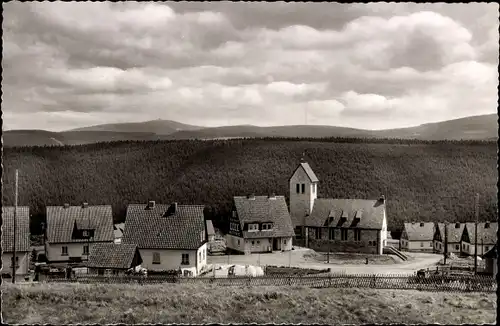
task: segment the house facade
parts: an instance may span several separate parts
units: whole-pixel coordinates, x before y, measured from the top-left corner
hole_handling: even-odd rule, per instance
[[[492,248],[482,256],[482,257],[485,262],[485,272],[490,275],[491,275],[496,279],[498,271],[498,261],[497,263],[498,258],[497,245],[495,244],[493,248]]]
[[[91,250],[94,244],[99,243],[114,243],[112,208],[110,205],[101,205],[89,206],[86,202],[79,206],[71,206],[67,203],[62,206],[47,206],[47,223],[45,233],[45,250],[47,258],[50,263],[78,263],[87,261]]]
[[[226,245],[229,249],[246,254],[279,251],[287,251],[292,249],[292,241],[294,233],[292,224],[286,201],[284,196],[276,196],[272,194],[268,196],[257,196],[253,195],[243,196],[235,196],[233,199],[233,209],[230,224],[229,231],[226,237]]]
[[[433,240],[435,252],[440,253],[444,253],[445,249],[445,244],[447,244],[447,253],[461,254],[461,240],[463,231],[465,227],[465,223],[438,223],[435,231],[435,235]]]
[[[484,255],[487,252],[494,247],[497,242],[497,238],[498,222],[483,222],[477,224],[477,254],[480,256]],[[461,238],[461,244],[460,246],[462,255],[466,255],[471,256],[475,255],[476,245],[476,230],[475,223],[466,223],[462,233]]]
[[[29,217],[29,207],[25,206],[18,206],[16,214],[16,237],[15,241],[16,245],[16,256],[14,259],[14,213],[15,209],[14,207],[2,206],[2,234],[1,238],[2,254],[2,274],[9,274],[12,278],[12,268],[14,264],[16,278],[20,278],[29,274],[30,256],[30,240]]]
[[[207,254],[207,243],[203,205],[179,205],[175,203],[169,205],[159,204],[151,201],[146,204],[132,204],[128,206],[124,232],[122,244],[136,244],[143,261],[141,266],[149,270],[160,271],[181,270],[183,275],[197,276],[206,268]]]
[[[434,252],[434,239],[436,224],[431,222],[415,222],[413,223],[404,223],[404,227],[403,231],[401,235],[400,244],[400,249],[405,251],[426,252]]]
[[[90,274],[103,275],[125,275],[128,270],[142,264],[142,258],[136,244],[100,243],[94,245],[90,253],[87,265]]]
[[[123,236],[124,227],[125,223],[121,223],[117,224],[114,224],[114,243],[119,244],[120,244]]]
[[[318,198],[318,186],[319,180],[307,162],[301,162],[289,179],[290,199],[290,213],[295,233],[295,243],[300,246],[308,247],[317,251],[332,251],[383,254],[383,248],[387,245],[387,221],[384,195],[376,200]]]

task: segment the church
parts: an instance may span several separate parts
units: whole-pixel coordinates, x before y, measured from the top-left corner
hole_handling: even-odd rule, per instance
[[[303,161],[298,166],[289,180],[290,201],[289,205],[292,222],[295,232],[294,244],[306,247],[322,252],[346,252],[382,254],[387,240],[386,200],[383,195],[376,199],[371,200],[365,199],[348,199],[318,198],[319,180],[308,163]]]

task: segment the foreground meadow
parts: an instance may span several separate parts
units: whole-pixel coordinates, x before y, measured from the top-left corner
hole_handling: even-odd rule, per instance
[[[58,284],[37,284],[15,285],[4,283],[2,287],[3,297],[3,322],[10,324],[43,324],[96,323],[100,324],[117,323],[133,324],[138,323],[300,323],[308,324],[313,323],[331,324],[348,323],[358,324],[362,323],[443,324],[471,324],[496,323],[496,295],[492,293],[437,293],[402,290],[338,289],[317,289],[294,287],[218,287],[191,284],[145,285]]]

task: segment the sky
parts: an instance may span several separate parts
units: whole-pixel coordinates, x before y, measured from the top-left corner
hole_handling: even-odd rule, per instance
[[[24,2],[4,3],[2,107],[3,129],[39,129],[58,131],[106,123],[137,122],[162,119],[202,126],[215,126],[249,124],[262,126],[281,125],[330,125],[368,129],[382,129],[415,126],[424,123],[497,112],[499,39],[498,3],[453,4],[381,3],[359,4],[319,3],[153,2]]]

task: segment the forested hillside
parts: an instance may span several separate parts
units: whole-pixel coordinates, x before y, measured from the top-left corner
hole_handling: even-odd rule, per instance
[[[410,140],[308,139],[246,139],[203,141],[199,140],[103,143],[78,146],[4,148],[3,167],[3,205],[12,205],[14,196],[14,169],[20,169],[19,205],[29,205],[32,213],[32,232],[40,232],[39,224],[44,217],[45,205],[61,205],[66,202],[76,205],[84,201],[90,204],[112,204],[116,222],[124,220],[127,205],[131,203],[144,203],[149,200],[166,203],[175,201],[184,204],[206,204],[208,216],[215,219],[216,226],[220,226],[228,211],[233,195],[277,193],[288,195],[288,179],[298,164],[303,153],[320,180],[318,197],[355,198],[375,199],[382,194],[386,195],[389,229],[399,228],[404,221],[418,220],[429,221],[464,221],[473,219],[474,192],[480,193],[480,220],[496,220],[497,200],[497,142],[420,141]]]

